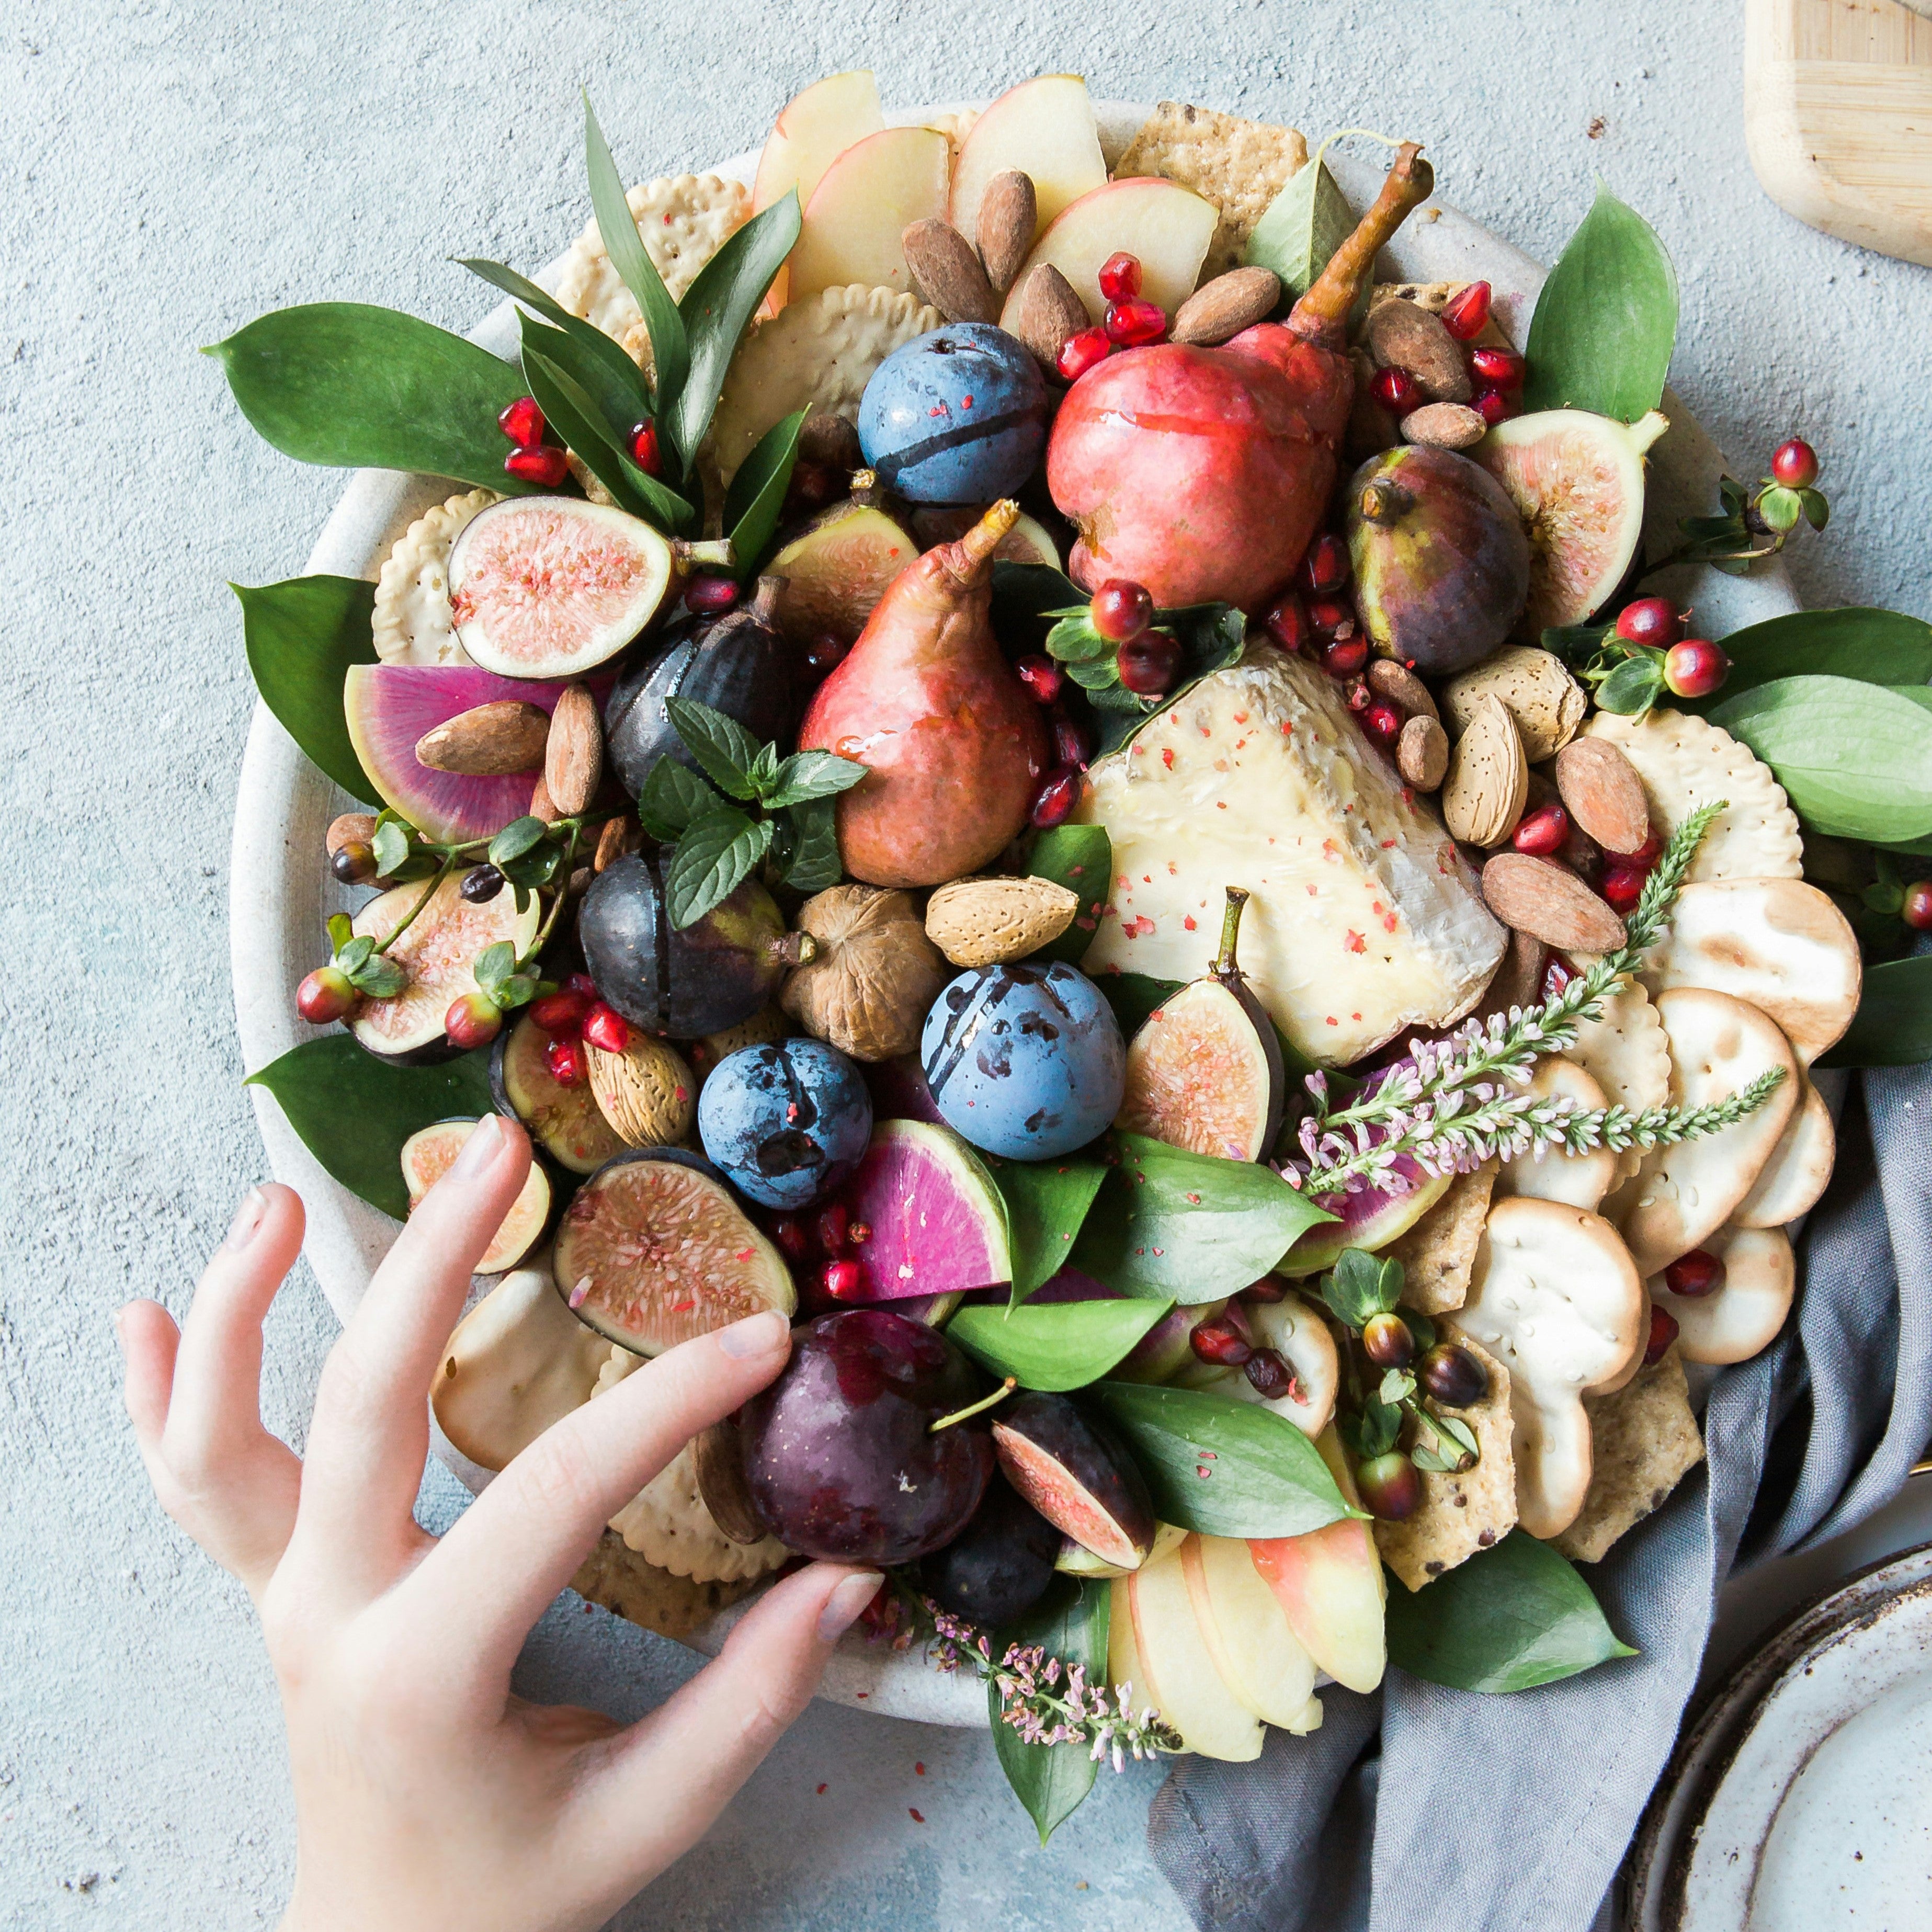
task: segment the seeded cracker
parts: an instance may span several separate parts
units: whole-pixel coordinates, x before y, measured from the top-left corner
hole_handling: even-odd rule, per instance
[[[1195,106],[1162,101],[1137,133],[1114,170],[1114,178],[1156,176],[1172,180],[1214,203],[1221,216],[1201,272],[1203,281],[1240,265],[1244,247],[1264,212],[1308,158],[1306,142],[1299,131],[1256,123]]]
[[[1420,1471],[1422,1499],[1416,1510],[1401,1521],[1376,1520],[1375,1540],[1384,1561],[1412,1592],[1505,1536],[1517,1521],[1509,1375],[1502,1365],[1468,1337],[1453,1332],[1448,1336],[1480,1360],[1490,1377],[1489,1390],[1481,1403],[1444,1412],[1467,1424],[1477,1438],[1480,1454],[1474,1468],[1460,1474]]]
[[[608,1530],[571,1582],[580,1596],[640,1626],[680,1641],[723,1610],[746,1596],[754,1586],[748,1581],[698,1582],[656,1567],[628,1548],[616,1533]]]
[[[1583,1397],[1593,1436],[1593,1474],[1582,1510],[1570,1526],[1552,1540],[1556,1549],[1574,1562],[1594,1563],[1600,1559],[1623,1534],[1662,1504],[1684,1475],[1704,1458],[1704,1446],[1688,1399],[1686,1377],[1678,1348],[1674,1345],[1654,1366],[1642,1369],[1626,1387],[1605,1396]]]
[[[1461,1308],[1466,1298],[1474,1262],[1487,1216],[1497,1170],[1492,1162],[1470,1173],[1457,1175],[1441,1199],[1385,1252],[1405,1268],[1404,1306],[1432,1316]]]

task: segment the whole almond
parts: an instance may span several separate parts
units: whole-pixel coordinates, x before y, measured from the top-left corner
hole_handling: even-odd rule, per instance
[[[1037,200],[1034,183],[1025,172],[1011,169],[993,176],[984,190],[977,214],[976,240],[985,272],[993,289],[1004,294],[1011,284],[1031,250],[1037,225]]]
[[[526,815],[538,818],[546,824],[554,824],[563,815],[552,799],[543,774],[540,772],[537,776]]]
[[[952,322],[991,322],[997,320],[1000,308],[985,270],[971,244],[947,222],[929,217],[910,224],[902,232],[902,248],[908,267],[923,298]]]
[[[551,719],[542,707],[524,700],[504,700],[476,706],[445,722],[422,736],[414,748],[417,762],[432,770],[466,776],[503,776],[542,766]]]
[[[953,965],[976,968],[1024,958],[1064,933],[1079,910],[1079,898],[1074,892],[1049,880],[1029,876],[968,878],[943,886],[932,895],[925,921],[927,936]]]
[[[376,832],[376,819],[373,814],[356,812],[341,814],[331,823],[326,836],[326,848],[331,858],[346,843],[372,844]]]
[[[1434,698],[1423,681],[1398,660],[1379,657],[1371,659],[1366,668],[1366,682],[1372,691],[1410,719],[1418,716],[1439,720],[1439,714]]]
[[[1060,271],[1050,263],[1042,262],[1030,269],[1008,297],[1000,326],[1022,340],[1051,374],[1060,352],[1070,336],[1090,325],[1085,304]]]
[[[1463,350],[1438,316],[1413,302],[1398,298],[1384,301],[1372,308],[1366,324],[1364,338],[1370,356],[1378,368],[1397,368],[1412,376],[1430,402],[1468,402],[1473,390]]]
[[[1244,267],[1229,271],[1207,282],[1184,301],[1174,315],[1169,333],[1172,341],[1210,346],[1220,344],[1271,314],[1280,300],[1281,286],[1278,277],[1264,267]]]
[[[1481,875],[1482,894],[1490,910],[1505,925],[1566,952],[1601,955],[1624,946],[1627,935],[1624,922],[1608,904],[1567,868],[1547,859],[1511,852],[1496,854],[1485,862]]]
[[[1484,694],[1450,754],[1444,779],[1441,802],[1445,824],[1454,838],[1484,848],[1498,844],[1514,831],[1522,815],[1528,791],[1528,770],[1522,740],[1510,712],[1496,695]]]
[[[1605,739],[1584,737],[1573,740],[1557,753],[1556,780],[1562,801],[1580,827],[1608,851],[1625,855],[1640,850],[1651,834],[1648,798],[1636,768],[1618,747]]]
[[[1534,646],[1510,646],[1498,651],[1478,666],[1456,676],[1444,686],[1442,695],[1444,722],[1453,738],[1466,728],[1484,698],[1493,695],[1504,705],[1515,722],[1531,763],[1545,762],[1572,740],[1581,726],[1588,706],[1583,688],[1553,654]]]
[[[602,777],[602,732],[596,706],[584,686],[573,683],[562,694],[551,717],[544,764],[544,788],[561,817],[576,817],[587,810]]]
[[[1432,715],[1419,714],[1409,717],[1400,732],[1396,745],[1396,764],[1405,782],[1418,791],[1436,791],[1443,783],[1450,751],[1447,736],[1437,719]]]
[[[1465,404],[1451,402],[1430,402],[1402,419],[1400,428],[1402,436],[1408,442],[1458,451],[1472,447],[1486,434],[1487,423],[1477,411]]]

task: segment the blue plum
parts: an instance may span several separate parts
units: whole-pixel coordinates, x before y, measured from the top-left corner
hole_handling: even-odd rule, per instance
[[[862,454],[883,484],[909,501],[934,504],[982,503],[1015,494],[1033,472],[1044,449],[1049,410],[1046,382],[1030,352],[1016,338],[990,323],[952,323],[904,344],[880,364],[868,382],[860,408],[859,430]]]
[[[1125,1047],[1112,1008],[1093,982],[1070,965],[1056,961],[1046,965],[1004,964],[964,972],[946,988],[928,1012],[922,1034],[921,1060],[933,1098],[946,1124],[973,1144],[998,1155],[1028,1160],[1053,1158],[1088,1143],[1110,1124],[1119,1109],[1124,1086]]]
[[[790,1210],[804,1208],[848,1177],[867,1148],[872,1131],[873,1108],[861,1070],[844,1054],[814,1039],[796,1038],[741,1048],[721,1060],[700,1090],[697,1123],[706,1154],[740,1191],[763,1205]]]

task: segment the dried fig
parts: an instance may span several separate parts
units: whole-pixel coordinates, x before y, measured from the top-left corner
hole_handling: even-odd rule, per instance
[[[781,1005],[811,1034],[860,1061],[878,1063],[916,1048],[927,1011],[951,976],[951,970],[928,937],[915,902],[908,892],[854,884],[833,887],[806,902],[797,922],[818,944],[815,957],[790,973],[781,994]]]

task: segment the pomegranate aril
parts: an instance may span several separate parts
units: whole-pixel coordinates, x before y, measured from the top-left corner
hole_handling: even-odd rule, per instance
[[[1510,398],[1499,390],[1490,387],[1477,389],[1472,398],[1470,405],[1483,418],[1486,424],[1492,427],[1515,414],[1515,406]]]
[[[1166,631],[1151,628],[1120,647],[1116,656],[1117,670],[1124,688],[1141,697],[1160,697],[1171,689],[1179,676],[1183,652],[1178,638]]]
[[[1671,646],[1665,656],[1663,674],[1666,687],[1676,696],[1694,699],[1709,695],[1724,686],[1731,666],[1728,657],[1718,644],[1702,639],[1684,639]]]
[[[534,447],[515,448],[505,459],[504,466],[506,472],[519,479],[551,488],[560,484],[568,474],[566,451],[552,446],[540,445]]]
[[[1520,853],[1544,857],[1556,854],[1566,844],[1570,832],[1568,813],[1562,805],[1552,802],[1528,813],[1519,824],[1511,840],[1514,849]]]
[[[1292,652],[1300,650],[1312,639],[1312,628],[1300,596],[1291,592],[1280,598],[1265,611],[1262,620],[1264,627],[1282,650]]]
[[[1576,976],[1574,970],[1560,959],[1552,956],[1546,961],[1541,986],[1541,997],[1546,1002],[1555,999]]]
[[[1405,722],[1400,712],[1386,703],[1376,702],[1368,704],[1360,714],[1363,727],[1372,738],[1384,746],[1392,744],[1400,736]]]
[[[650,476],[658,476],[662,463],[658,433],[654,422],[648,420],[637,424],[629,434],[628,443],[630,458],[637,467]]]
[[[1368,646],[1366,639],[1354,638],[1330,644],[1322,653],[1322,668],[1330,676],[1338,678],[1352,676],[1361,672],[1368,658]]]
[[[683,599],[687,609],[697,614],[710,614],[730,610],[740,600],[740,586],[732,578],[710,574],[701,574],[693,577],[686,586]]]
[[[848,1243],[850,1227],[849,1210],[843,1203],[833,1202],[820,1209],[814,1219],[814,1233],[822,1251],[835,1256],[843,1252]]]
[[[1110,255],[1099,268],[1097,279],[1100,292],[1108,303],[1114,304],[1130,300],[1140,296],[1142,283],[1142,270],[1138,257],[1123,250]]]
[[[1349,553],[1342,539],[1330,532],[1318,536],[1305,554],[1300,568],[1301,584],[1310,594],[1322,597],[1338,590],[1348,581],[1351,569]]]
[[[1324,638],[1332,638],[1346,626],[1354,626],[1356,614],[1352,604],[1346,599],[1331,596],[1317,598],[1307,607],[1310,621],[1315,630]]]
[[[866,1291],[866,1273],[859,1263],[848,1258],[828,1262],[820,1278],[825,1292],[836,1300],[847,1301],[862,1299]]]
[[[525,394],[506,406],[497,418],[500,430],[519,449],[533,448],[542,443],[546,430],[545,418],[533,397]]]
[[[851,646],[847,641],[832,633],[821,633],[814,637],[804,654],[805,666],[817,677],[828,676],[849,654]]]
[[[1640,898],[1646,875],[1646,870],[1622,864],[1615,864],[1606,867],[1600,888],[1600,896],[1621,916],[1634,911]]]
[[[1109,643],[1124,644],[1141,634],[1151,623],[1154,610],[1151,596],[1144,586],[1128,579],[1112,578],[1104,580],[1094,594],[1089,607],[1089,620],[1096,632]]]
[[[1448,332],[1458,340],[1472,341],[1489,322],[1492,308],[1492,291],[1490,282],[1480,280],[1465,287],[1443,308],[1439,317]]]
[[[802,1264],[813,1252],[811,1239],[801,1222],[794,1216],[785,1216],[776,1218],[769,1226],[770,1236],[790,1263]]]
[[[531,1018],[541,1030],[552,1035],[574,1034],[580,1031],[591,1002],[583,992],[568,986],[559,992],[539,998],[530,1004]]]
[[[1507,392],[1520,388],[1526,371],[1524,358],[1511,350],[1498,346],[1480,346],[1471,349],[1468,358],[1474,377],[1484,386]]]
[[[1055,773],[1047,780],[1036,796],[1029,814],[1029,823],[1037,830],[1049,830],[1063,823],[1070,814],[1078,799],[1082,775],[1078,771],[1067,770]]]
[[[1371,382],[1371,392],[1376,401],[1390,413],[1400,419],[1420,408],[1426,400],[1420,386],[1412,375],[1401,368],[1389,368],[1378,370]]]
[[[1074,332],[1061,346],[1055,359],[1055,371],[1063,380],[1071,384],[1113,352],[1114,345],[1105,328],[1096,326]]]
[[[1912,882],[1904,888],[1900,908],[1900,918],[1910,929],[1922,932],[1932,930],[1932,880],[1922,880]]]
[[[584,1019],[581,1029],[583,1038],[600,1051],[619,1055],[626,1050],[630,1041],[630,1030],[626,1020],[611,1006],[601,1002],[592,1007]]]
[[[1726,1274],[1724,1262],[1707,1250],[1694,1249],[1669,1264],[1664,1271],[1666,1286],[1670,1292],[1687,1298],[1701,1298],[1714,1292],[1723,1286]]]
[[[1055,758],[1060,766],[1084,768],[1091,759],[1092,742],[1084,727],[1076,719],[1060,715],[1052,720]]]
[[[1280,1352],[1270,1347],[1256,1349],[1242,1366],[1250,1383],[1264,1400],[1273,1401],[1289,1396],[1294,1387],[1294,1378],[1290,1366]]]
[[[1666,648],[1678,641],[1684,635],[1684,624],[1690,613],[1679,610],[1672,599],[1657,596],[1636,599],[1620,610],[1615,623],[1616,636],[1626,642]]]
[[[1133,298],[1112,304],[1106,310],[1103,326],[1109,340],[1120,347],[1144,346],[1159,341],[1166,333],[1168,324],[1166,312],[1154,302],[1144,299]]]
[[[1792,439],[1780,445],[1772,457],[1771,466],[1773,479],[1781,486],[1794,490],[1810,488],[1816,482],[1821,466],[1815,450],[1802,439]]]
[[[1655,1366],[1676,1340],[1679,1333],[1679,1323],[1661,1306],[1652,1304],[1643,1361],[1646,1366]]]
[[[1664,842],[1660,835],[1653,826],[1642,844],[1635,853],[1619,856],[1618,862],[1621,865],[1648,870],[1653,867],[1663,851]]]
[[[1060,698],[1065,676],[1060,666],[1050,658],[1037,653],[1021,658],[1014,668],[1019,680],[1037,703],[1049,706]]]
[[[576,994],[588,1005],[602,997],[593,979],[587,972],[574,972],[566,976],[561,983],[562,990]]]
[[[581,1084],[585,1078],[585,1064],[580,1046],[575,1038],[560,1035],[552,1037],[545,1048],[545,1064],[552,1078],[560,1084],[569,1087]]]
[[[1198,1360],[1216,1366],[1243,1367],[1256,1352],[1234,1321],[1224,1315],[1196,1325],[1190,1336],[1190,1347]]]

